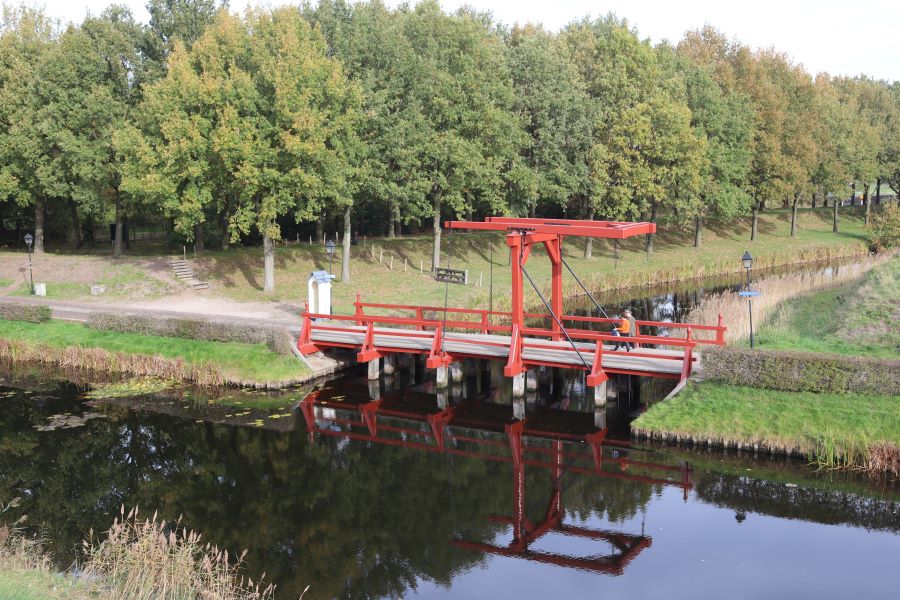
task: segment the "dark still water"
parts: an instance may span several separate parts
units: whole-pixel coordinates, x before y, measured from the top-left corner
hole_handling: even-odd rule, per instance
[[[31,526],[41,531],[63,567],[69,564],[87,530],[104,531],[123,504],[184,522],[230,552],[248,549],[246,572],[255,579],[264,572],[278,585],[278,598],[296,598],[308,584],[310,598],[894,598],[900,586],[900,493],[895,487],[845,475],[817,474],[798,461],[633,447],[627,441],[627,422],[651,393],[624,378],[615,382],[609,404],[597,412],[578,381],[550,378],[520,406],[490,385],[490,372],[475,372],[448,394],[436,394],[420,373],[371,387],[356,373],[329,383],[311,395],[288,396],[284,407],[263,411],[244,409],[261,396],[232,396],[227,407],[179,390],[154,397],[86,404],[81,387],[26,372],[0,391],[0,501],[20,496]]]

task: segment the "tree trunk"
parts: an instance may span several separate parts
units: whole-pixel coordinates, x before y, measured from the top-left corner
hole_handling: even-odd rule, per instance
[[[394,237],[402,237],[402,224],[401,220],[399,203],[395,203],[393,213]]]
[[[205,248],[202,223],[196,223],[194,226],[194,245],[196,254],[200,255],[204,252]]]
[[[840,202],[836,196],[833,200],[833,233],[838,233],[838,209]]]
[[[875,197],[876,205],[880,205],[880,191],[882,182],[881,178],[877,178],[876,183],[876,192]]]
[[[42,254],[44,251],[44,232],[45,210],[46,203],[45,199],[41,198],[37,200],[35,207],[35,222],[34,245],[33,250],[35,254]]]
[[[394,218],[396,201],[391,201],[389,205],[389,211],[387,223],[387,236],[390,240],[396,237],[395,223]]]
[[[227,210],[222,212],[220,219],[220,233],[221,231],[220,248],[223,251],[228,250],[229,246],[230,238],[228,227],[229,221],[229,216]]]
[[[752,212],[751,241],[755,241],[757,237],[758,227],[758,214],[761,209],[762,211],[762,202],[759,202],[754,205]]]
[[[81,247],[83,243],[81,232],[81,226],[76,203],[70,199],[69,202],[69,206],[71,214],[73,238],[74,247],[77,249]]]
[[[864,187],[863,202],[865,206],[865,225],[869,225],[870,215],[870,203],[869,190],[870,186],[867,182]]]
[[[791,219],[791,231],[790,236],[795,239],[797,230],[797,219],[798,207],[801,194],[799,192],[795,194],[792,204]]]
[[[275,288],[274,271],[274,240],[269,236],[265,234],[263,235],[264,257],[264,293],[273,293]]]
[[[321,215],[315,222],[315,234],[316,244],[324,243],[324,224],[323,226],[324,215]]]
[[[814,209],[816,208],[817,200],[817,193],[813,191],[811,198],[811,208]]]
[[[119,188],[114,188],[115,208],[115,234],[113,248],[113,258],[118,258],[122,257],[124,237],[124,214]]]
[[[702,225],[703,219],[701,215],[698,215],[695,219],[695,233],[694,248],[702,248]]]
[[[351,217],[352,205],[348,205],[345,210],[344,217],[343,247],[342,258],[342,270],[341,281],[344,283],[350,282],[351,277],[350,272],[351,234]]]
[[[587,236],[584,251],[584,258],[588,259],[592,258],[592,244],[593,238]],[[595,210],[592,206],[588,211],[587,220],[594,220]]]
[[[435,189],[433,197],[433,250],[432,271],[436,271],[440,266],[441,236],[441,199],[442,193],[440,189]]]
[[[645,248],[648,255],[651,255],[653,251],[654,238],[654,234],[646,234],[646,244]],[[657,205],[656,200],[651,200],[651,209],[650,222],[655,224],[657,215]]]

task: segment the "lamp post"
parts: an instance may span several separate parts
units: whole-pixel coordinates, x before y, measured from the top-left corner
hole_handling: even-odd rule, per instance
[[[752,320],[752,295],[750,294],[751,290],[751,272],[753,261],[753,256],[746,250],[742,257],[742,262],[743,266],[746,270],[747,276],[747,283],[746,288],[748,300],[749,319],[750,329],[750,343],[751,349],[754,348],[753,321]]]
[[[26,233],[24,240],[26,244],[28,250],[29,268],[29,272],[31,295],[35,294],[31,253],[32,244],[34,239],[30,233]]]
[[[326,252],[329,258],[329,273],[333,272],[333,257],[335,249],[335,242],[332,240],[328,240],[325,245]]]

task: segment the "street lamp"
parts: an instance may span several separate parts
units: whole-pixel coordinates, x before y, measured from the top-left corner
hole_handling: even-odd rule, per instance
[[[326,252],[329,258],[329,273],[333,272],[333,257],[335,249],[335,242],[332,240],[328,240],[325,245]]]
[[[753,321],[752,320],[752,305],[751,282],[751,272],[753,261],[753,256],[746,250],[741,259],[747,274],[747,284],[746,288],[748,300],[749,319],[750,329],[750,343],[751,349],[754,348]]]
[[[33,279],[33,273],[31,253],[31,249],[34,238],[30,233],[26,233],[24,240],[26,244],[28,250],[29,266],[30,286],[31,290],[31,295],[35,295],[35,291]]]

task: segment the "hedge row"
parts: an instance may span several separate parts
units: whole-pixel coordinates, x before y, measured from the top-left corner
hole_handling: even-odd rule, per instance
[[[900,360],[878,359],[817,353],[725,347],[704,350],[702,354],[703,378],[732,385],[738,385],[787,391],[805,391],[831,393],[900,394]]]
[[[52,316],[52,311],[50,307],[43,305],[17,304],[15,303],[2,303],[0,306],[0,319],[14,321],[25,321],[35,323],[43,323],[49,321]]]
[[[219,342],[238,342],[256,344],[266,344],[272,351],[284,355],[291,355],[294,342],[292,334],[284,328],[234,322],[164,317],[154,317],[134,314],[112,313],[93,313],[88,317],[87,325],[94,329],[150,335]]]

